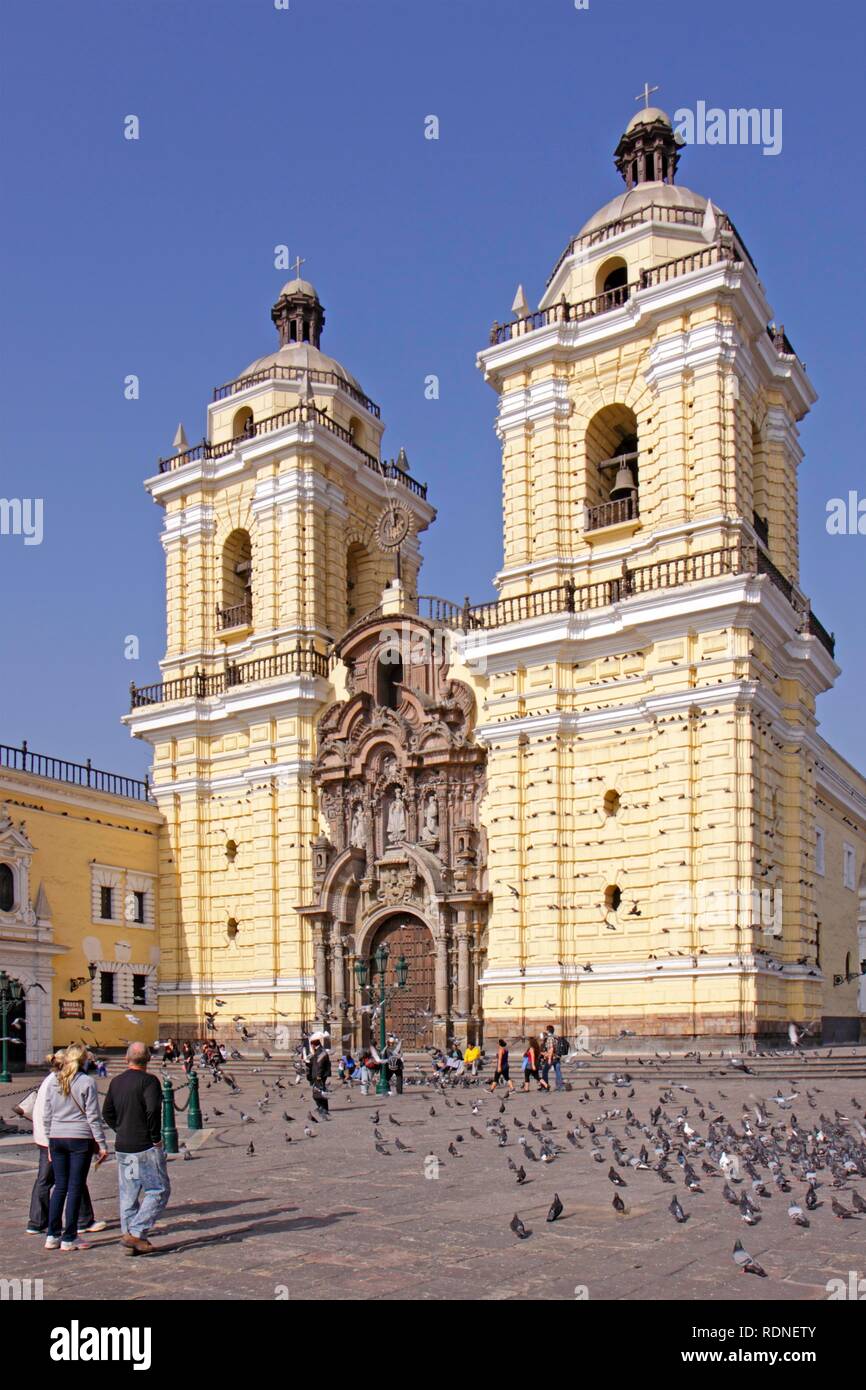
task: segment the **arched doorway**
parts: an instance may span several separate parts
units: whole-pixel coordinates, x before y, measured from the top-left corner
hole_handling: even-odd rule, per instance
[[[401,1039],[404,1052],[432,1046],[435,993],[435,949],[432,934],[425,924],[409,914],[401,913],[387,918],[376,931],[371,942],[370,952],[371,958],[383,941],[391,954],[385,979],[389,997],[386,1007],[386,1024],[389,1032],[394,1032]],[[394,964],[402,953],[408,964],[407,983],[402,989],[395,986]],[[374,982],[373,1000],[378,1001],[379,977],[369,976]],[[374,1042],[378,1042],[378,1027],[373,1027],[372,1032]]]

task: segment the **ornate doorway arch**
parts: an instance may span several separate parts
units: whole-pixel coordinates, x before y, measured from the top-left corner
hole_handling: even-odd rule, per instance
[[[405,1052],[432,1046],[435,1008],[435,942],[429,927],[417,916],[409,912],[394,912],[377,927],[371,939],[370,950],[371,957],[383,942],[387,945],[390,955],[387,980],[393,979],[393,966],[399,956],[404,954],[409,968],[405,988],[391,990],[386,1007],[386,1023],[389,1032],[394,1032],[402,1042]]]

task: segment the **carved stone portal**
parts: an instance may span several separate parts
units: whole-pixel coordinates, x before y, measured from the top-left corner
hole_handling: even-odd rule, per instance
[[[322,1021],[331,1026],[339,999],[343,1043],[359,1048],[369,1042],[371,1012],[369,991],[361,998],[353,966],[357,956],[369,961],[375,942],[411,920],[414,944],[429,938],[429,972],[435,983],[432,1009],[403,1010],[401,1017],[416,1019],[404,1047],[440,1046],[480,1035],[480,939],[487,913],[484,835],[479,822],[479,806],[484,793],[485,749],[473,739],[475,707],[471,689],[448,676],[448,651],[442,633],[413,615],[372,619],[349,632],[336,651],[347,667],[349,698],[327,708],[320,718],[313,779],[327,831],[313,844],[315,901],[300,910],[311,927]]]

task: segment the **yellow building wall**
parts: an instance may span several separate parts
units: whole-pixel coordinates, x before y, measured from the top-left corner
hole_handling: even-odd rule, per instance
[[[39,1009],[48,1006],[48,1019],[40,1020],[45,1047],[65,1045],[73,1041],[119,1049],[129,1041],[152,1042],[158,1035],[157,985],[159,958],[158,909],[157,905],[158,839],[162,818],[155,806],[135,799],[101,793],[24,773],[0,769],[0,807],[33,845],[29,876],[29,896],[39,921],[33,928],[54,958],[49,980],[51,1000],[32,991],[28,998],[28,1015],[35,1024]],[[0,957],[11,976],[20,975],[29,931],[26,924],[0,920]],[[99,1002],[100,970],[117,967],[118,1004],[110,1007]],[[150,974],[147,1004],[132,1004],[132,966],[140,966]],[[102,881],[114,883],[113,920],[100,920],[96,889]],[[126,900],[135,887],[146,894],[145,915],[148,925],[140,926],[131,919],[138,908]],[[60,1000],[83,1002],[84,1020],[60,1018]],[[97,978],[90,983],[89,963],[98,962]],[[34,1044],[33,1030],[28,1021],[28,1044]],[[73,991],[69,981],[85,980]],[[141,1021],[135,1024],[126,1015],[132,1013]]]

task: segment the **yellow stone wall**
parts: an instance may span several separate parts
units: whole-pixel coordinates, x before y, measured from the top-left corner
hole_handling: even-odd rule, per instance
[[[33,972],[36,947],[45,964],[47,992],[31,991],[28,997],[28,1046],[34,1063],[48,1047],[78,1041],[118,1049],[128,1041],[152,1041],[158,1034],[156,983],[159,959],[157,885],[160,814],[153,805],[131,798],[111,795],[5,768],[0,769],[0,812],[24,832],[34,851],[29,861],[29,896],[36,920],[30,923],[0,914],[0,960],[11,976],[41,978]],[[101,967],[122,966],[116,985],[119,1002],[113,1006],[100,1004],[99,973],[91,985],[88,968],[92,961]],[[134,965],[153,972],[149,1003],[133,1005],[129,976]],[[100,919],[93,882],[110,881],[116,885],[111,922]],[[134,886],[147,894],[144,927],[134,922],[135,909],[125,899]],[[84,1001],[84,1021],[59,1018],[59,1000]],[[71,991],[70,980],[83,978],[87,982]],[[137,1025],[125,1017],[130,1012],[141,1020]],[[41,1049],[35,1047],[37,1031],[41,1034]],[[0,851],[3,862],[12,862],[9,855]]]

